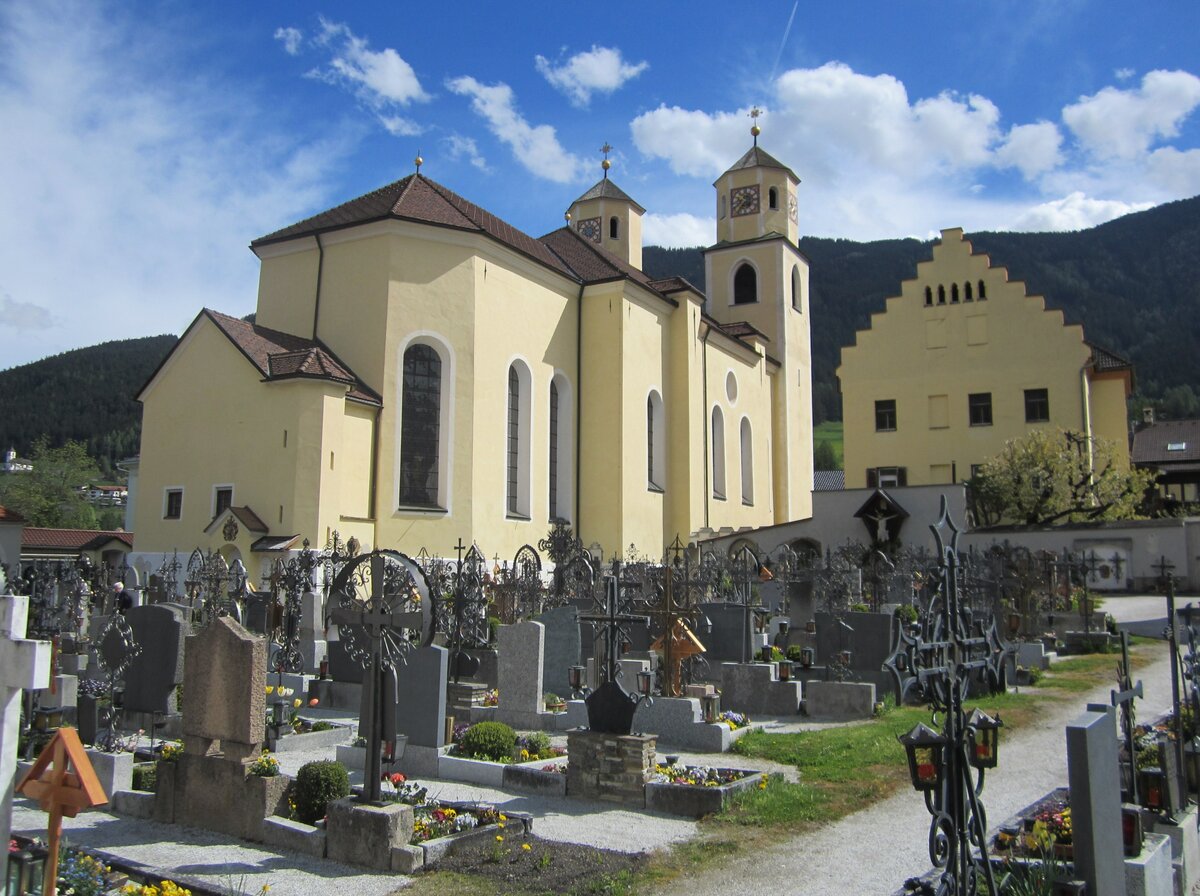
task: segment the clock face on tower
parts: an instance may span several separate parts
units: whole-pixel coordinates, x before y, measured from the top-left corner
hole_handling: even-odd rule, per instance
[[[583,237],[595,243],[601,243],[601,219],[598,217],[591,218],[580,220],[577,226],[578,233]]]
[[[759,197],[759,185],[753,185],[733,189],[730,194],[731,216],[741,216],[758,213],[760,208]]]
[[[797,200],[795,195],[790,195],[788,201],[788,215],[791,222],[796,223],[798,215],[797,210]]]

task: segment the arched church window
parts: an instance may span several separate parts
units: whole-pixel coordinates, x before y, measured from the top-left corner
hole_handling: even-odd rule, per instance
[[[573,438],[572,393],[566,377],[560,373],[555,375],[550,386],[549,426],[549,516],[551,520],[571,521],[572,481],[572,452]]]
[[[945,290],[944,285],[939,284],[938,289],[938,304],[943,306],[946,302],[946,294]]]
[[[957,283],[952,283],[951,290],[951,303],[959,303],[959,288]]]
[[[741,478],[742,504],[753,505],[754,496],[753,458],[751,425],[748,417],[743,417],[740,424]]]
[[[614,216],[610,218],[609,225],[609,235],[611,239],[619,239],[619,221],[618,217]]]
[[[647,400],[647,464],[648,486],[651,490],[662,491],[665,483],[664,468],[665,464],[664,431],[665,422],[662,399],[658,392],[651,390]]]
[[[964,284],[964,302],[973,302],[973,293],[971,281],[966,281]]]
[[[549,407],[549,475],[548,512],[551,520],[558,519],[558,438],[559,416],[559,400],[557,384],[552,381],[550,386]]]
[[[925,286],[925,305],[930,307],[933,303],[933,295],[931,286]]]
[[[414,344],[405,351],[403,359],[399,503],[406,505],[437,507],[439,502],[439,467],[441,444],[442,361],[437,351],[427,344]]]
[[[725,460],[725,441],[723,415],[719,406],[714,406],[712,412],[711,425],[713,476],[713,498],[725,499],[726,491]]]
[[[981,301],[987,299],[985,283],[981,278],[978,282],[978,297]]]
[[[778,207],[778,191],[774,186],[768,189],[768,205],[771,210],[776,210]]]
[[[791,295],[792,307],[796,310],[802,312],[802,287],[800,273],[798,267],[793,267],[791,278]]]
[[[527,368],[520,361],[511,363],[508,375],[508,391],[506,457],[506,508],[509,515],[525,518],[529,517],[529,466],[530,376]]]
[[[757,277],[755,269],[748,263],[743,263],[737,270],[734,277],[734,305],[757,303]]]

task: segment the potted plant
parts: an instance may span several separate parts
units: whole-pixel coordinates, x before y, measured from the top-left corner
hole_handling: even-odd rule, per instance
[[[546,710],[550,712],[557,713],[566,711],[566,700],[551,692],[546,692],[543,698]]]

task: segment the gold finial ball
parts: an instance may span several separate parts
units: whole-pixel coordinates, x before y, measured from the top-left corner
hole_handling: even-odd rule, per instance
[[[418,171],[423,164],[423,158],[418,154],[414,161]]]
[[[611,162],[607,158],[602,161],[602,170],[608,171],[611,167]]]
[[[564,220],[569,224],[572,218],[572,214],[568,211],[564,213]]]
[[[752,136],[756,137],[761,134],[761,128],[756,124],[754,124],[751,129]]]

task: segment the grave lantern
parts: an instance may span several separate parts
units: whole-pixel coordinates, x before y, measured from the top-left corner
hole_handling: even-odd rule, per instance
[[[645,670],[641,670],[637,672],[638,691],[644,697],[649,697],[652,692],[654,677],[653,671]]]
[[[1136,857],[1142,852],[1144,841],[1144,832],[1140,808],[1133,806],[1123,806],[1121,815],[1124,852],[1127,857]]]
[[[771,646],[768,645],[761,648],[761,658],[762,662],[769,663],[772,661],[773,651]]]
[[[327,680],[329,677],[329,661],[327,656],[320,661],[319,668],[319,676],[321,680]]]
[[[1160,768],[1153,767],[1137,770],[1139,794],[1142,798],[1142,803],[1146,808],[1156,811],[1167,811],[1167,799],[1164,773]]]
[[[23,896],[40,892],[43,886],[44,868],[46,855],[44,851],[23,850],[9,851],[6,878],[6,896]]]
[[[815,650],[813,647],[805,647],[801,649],[801,666],[805,669],[811,668],[814,662]]]
[[[947,742],[945,736],[918,722],[906,735],[898,736],[898,740],[906,749],[912,783],[917,791],[926,792],[934,790],[941,784],[944,765],[944,749]]]
[[[781,621],[778,623],[779,629],[779,634],[785,638],[786,638],[790,628],[790,625],[788,621]]]
[[[968,761],[974,768],[981,769],[995,768],[997,764],[999,730],[1002,725],[1002,721],[987,714],[976,707],[968,718],[966,733],[968,740]]]
[[[793,665],[792,661],[783,660],[778,663],[779,676],[779,680],[785,682],[790,681]]]
[[[577,694],[583,690],[584,686],[585,667],[580,665],[573,665],[568,668],[568,684],[574,694]]]
[[[720,697],[716,694],[707,694],[702,699],[704,720],[708,723],[715,723],[718,719],[720,715]]]
[[[846,666],[850,666],[852,655],[851,651],[847,649],[842,649],[839,654],[839,658],[841,663]]]
[[[811,619],[805,624],[805,629],[806,633],[811,634],[816,634],[817,628],[816,624],[815,619]]]

